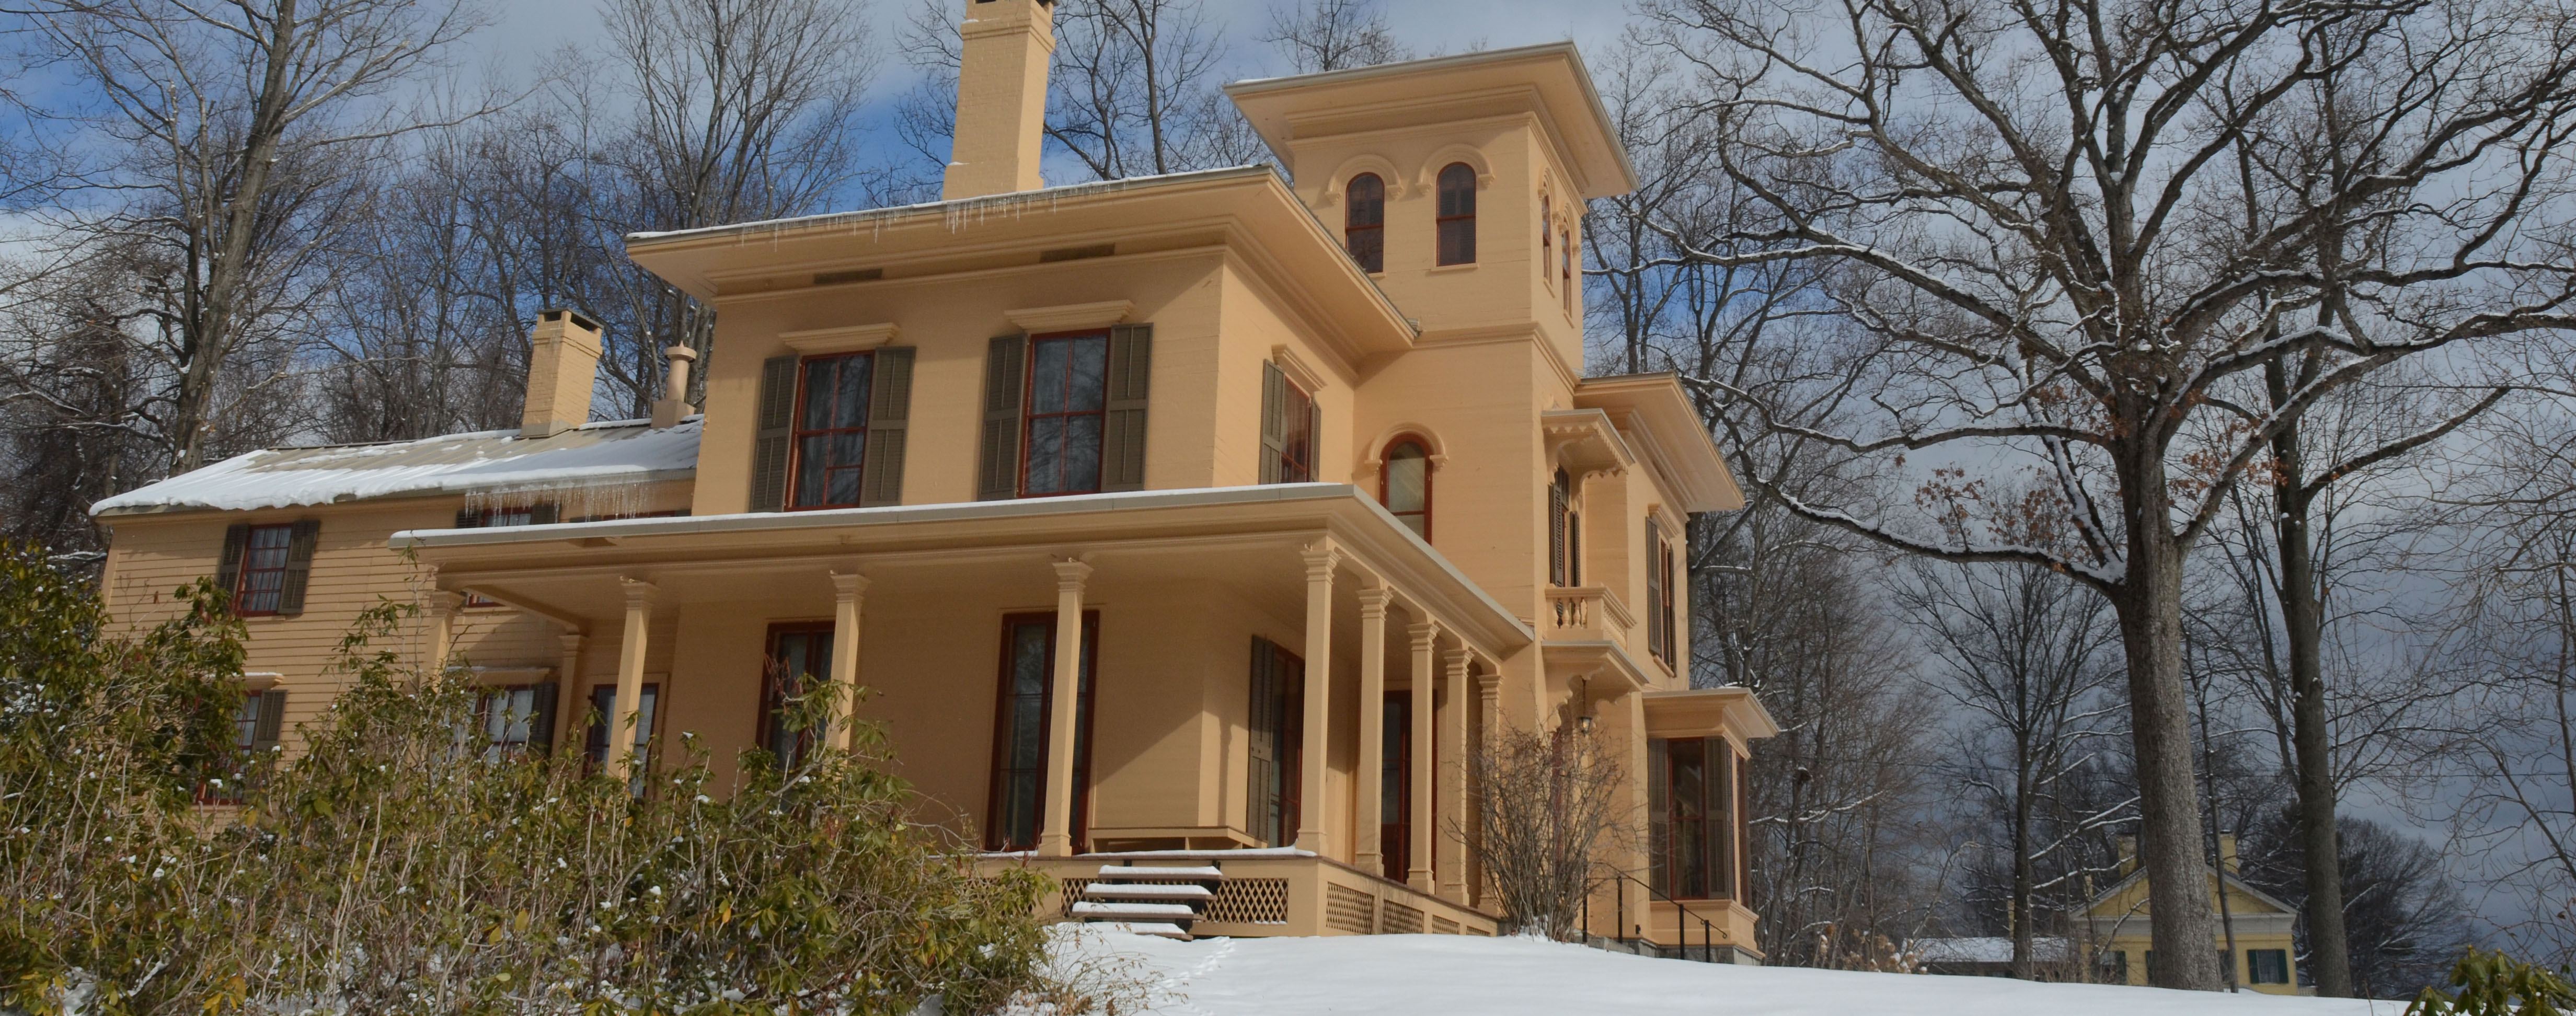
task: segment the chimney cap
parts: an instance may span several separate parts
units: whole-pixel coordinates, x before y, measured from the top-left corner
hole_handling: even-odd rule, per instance
[[[563,320],[568,316],[573,323],[591,331],[601,331],[601,326],[597,321],[575,309],[558,307],[541,310],[538,317],[541,322],[553,322]]]

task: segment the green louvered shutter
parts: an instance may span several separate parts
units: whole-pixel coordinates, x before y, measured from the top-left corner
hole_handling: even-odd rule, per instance
[[[912,347],[886,347],[875,350],[859,502],[862,508],[902,504],[902,486],[907,438],[908,409],[916,350]]]
[[[250,526],[246,524],[234,524],[226,528],[215,579],[217,586],[227,599],[237,596],[238,592],[240,566],[246,550]]]
[[[982,500],[1010,499],[1017,496],[1021,456],[1021,423],[1025,393],[1027,337],[1024,333],[994,337],[989,341],[983,419],[979,445],[977,499]]]
[[[1111,330],[1108,354],[1108,386],[1102,456],[1101,491],[1133,491],[1145,488],[1145,448],[1152,354],[1152,328],[1151,324],[1119,325]]]
[[[282,576],[276,613],[282,616],[296,616],[303,612],[313,559],[317,548],[320,521],[316,519],[299,519],[292,526],[285,570]]]
[[[1260,432],[1261,452],[1258,482],[1262,484],[1281,483],[1287,420],[1286,378],[1274,362],[1264,361]]]
[[[751,480],[750,509],[756,512],[781,512],[786,504],[791,438],[799,357],[791,355],[766,359],[763,364]]]

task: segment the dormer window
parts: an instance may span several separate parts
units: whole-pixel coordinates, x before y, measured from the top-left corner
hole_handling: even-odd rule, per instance
[[[1466,163],[1452,163],[1441,170],[1437,179],[1437,264],[1443,266],[1475,263],[1476,259],[1476,193],[1477,171]]]
[[[1345,189],[1346,207],[1345,240],[1348,253],[1364,271],[1373,274],[1383,272],[1383,222],[1385,189],[1382,179],[1374,173],[1363,173],[1351,179]]]

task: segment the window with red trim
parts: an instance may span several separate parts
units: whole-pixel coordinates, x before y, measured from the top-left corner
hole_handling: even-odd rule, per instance
[[[869,352],[805,358],[800,365],[799,401],[792,441],[794,461],[791,506],[797,508],[855,507],[859,504],[874,356]]]
[[[1031,341],[1023,446],[1026,450],[1021,487],[1021,496],[1047,496],[1099,492],[1107,404],[1108,335],[1107,331],[1033,337]]]
[[[1373,173],[1363,173],[1351,179],[1345,188],[1346,210],[1345,237],[1347,251],[1365,272],[1374,273],[1383,272],[1383,222],[1385,189],[1382,179]]]
[[[281,595],[288,567],[293,530],[292,524],[250,526],[244,547],[235,599],[236,612],[243,616],[273,615],[278,612]]]
[[[1453,163],[1442,169],[1437,178],[1437,263],[1442,266],[1473,263],[1476,259],[1476,170],[1464,163]]]
[[[834,626],[826,622],[771,626],[763,686],[759,746],[769,752],[782,768],[793,768],[802,763],[813,748],[819,729],[812,724],[798,725],[794,710],[797,703],[829,680]]]

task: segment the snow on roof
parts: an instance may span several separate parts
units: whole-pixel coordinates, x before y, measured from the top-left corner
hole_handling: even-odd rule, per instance
[[[1183,942],[1112,933],[1098,926],[1059,924],[1052,928],[1054,951],[1112,964],[1132,959],[1160,990],[1150,1013],[1234,1016],[1306,1016],[1325,1013],[1398,1013],[1422,1016],[1553,1016],[1624,1013],[1723,1014],[1727,1016],[1992,1016],[2029,1013],[2122,1016],[2397,1016],[2404,1003],[2183,991],[2138,987],[1717,964],[1643,957],[1536,939],[1413,934],[1213,939]]]
[[[1095,181],[995,194],[841,212],[830,212],[670,231],[639,231],[625,235],[630,246],[725,236],[764,237],[794,230],[853,226],[941,210],[952,230],[981,212],[996,210],[1012,213],[1024,207],[1081,197],[1236,176],[1276,174],[1277,168],[1264,164],[1242,165]]]
[[[1918,938],[1907,941],[1908,949],[1917,952],[1921,963],[1964,963],[2003,964],[2012,962],[2013,940],[2007,937],[1957,937],[1953,938]],[[2063,961],[2069,954],[2069,943],[2065,938],[2039,937],[2033,940],[2033,957],[2043,962]]]
[[[693,417],[668,430],[653,430],[645,419],[593,423],[544,438],[524,438],[515,430],[462,433],[402,442],[265,449],[248,453],[94,503],[94,516],[192,509],[244,510],[325,504],[373,498],[482,492],[527,487],[583,487],[682,479],[694,475],[702,421]]]

